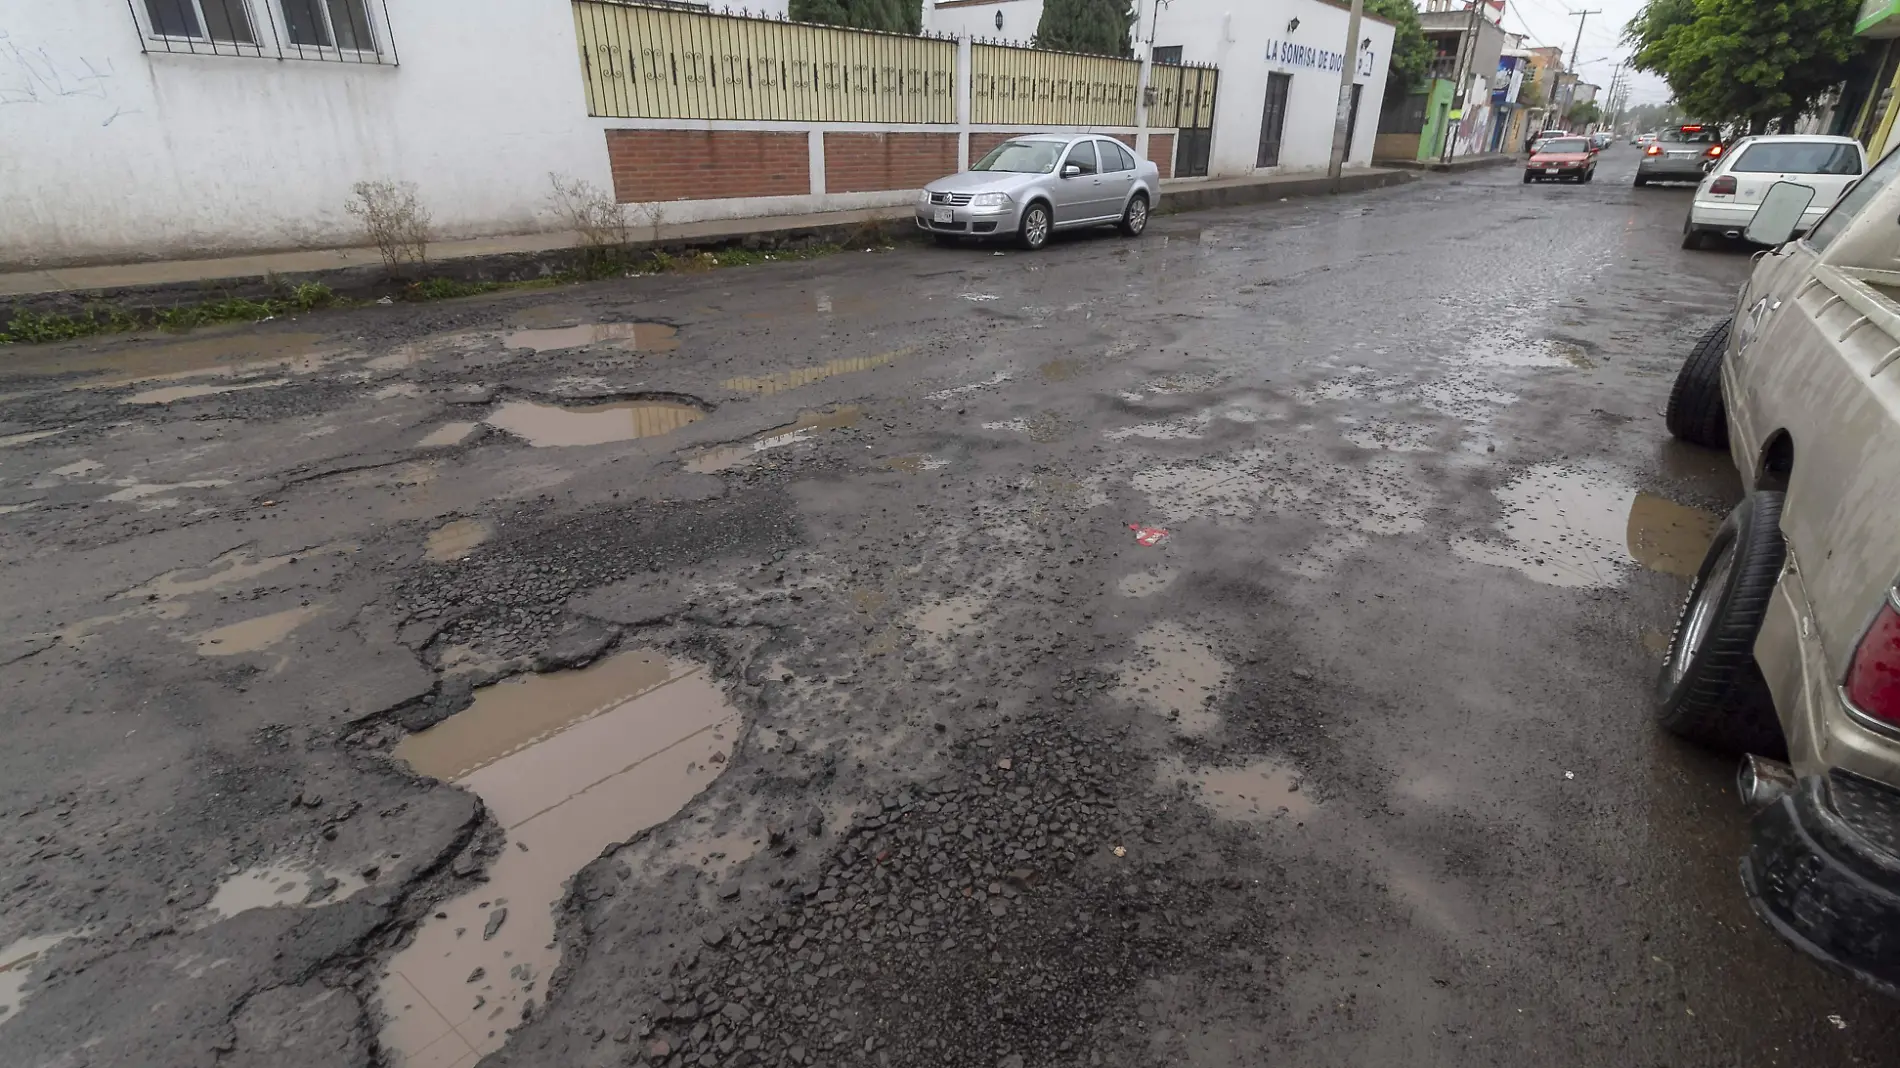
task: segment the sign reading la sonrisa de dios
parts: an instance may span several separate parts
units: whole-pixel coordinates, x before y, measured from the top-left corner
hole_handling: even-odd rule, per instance
[[[1329,71],[1338,71],[1343,69],[1344,54],[1340,53],[1270,38],[1267,45],[1266,62],[1294,66],[1300,66]]]

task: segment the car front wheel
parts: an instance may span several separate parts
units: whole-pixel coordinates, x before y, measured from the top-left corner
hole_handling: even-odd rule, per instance
[[[1523,177],[1523,184],[1530,184],[1534,179],[1532,172],[1526,171]]]
[[[1763,490],[1745,498],[1717,531],[1685,602],[1655,690],[1656,719],[1664,729],[1699,744],[1723,750],[1786,758],[1786,741],[1752,651],[1779,578],[1786,552],[1779,525],[1783,494]]]
[[[1732,324],[1732,318],[1722,320],[1703,335],[1695,344],[1680,370],[1670,393],[1665,411],[1666,425],[1672,436],[1689,443],[1711,448],[1725,448],[1728,443],[1728,430],[1722,395],[1721,371]]]
[[[1129,202],[1118,227],[1125,236],[1138,237],[1145,231],[1149,214],[1149,204],[1145,195],[1137,193]]]
[[[1018,240],[1021,246],[1032,251],[1041,249],[1048,241],[1052,226],[1052,218],[1049,207],[1038,201],[1025,209],[1019,228]]]

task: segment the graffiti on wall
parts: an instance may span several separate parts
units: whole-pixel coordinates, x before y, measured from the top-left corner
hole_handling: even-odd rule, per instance
[[[69,59],[57,56],[43,46],[35,47],[15,40],[8,31],[0,28],[0,107],[25,105],[82,104],[99,113],[101,125],[109,126],[116,120],[140,111],[118,106],[113,99],[112,82],[116,72],[110,59],[96,60],[83,56]]]

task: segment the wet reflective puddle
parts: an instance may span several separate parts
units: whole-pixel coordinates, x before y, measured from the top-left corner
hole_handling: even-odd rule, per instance
[[[858,406],[847,406],[830,410],[804,412],[795,422],[763,432],[742,442],[709,448],[692,453],[683,463],[687,470],[699,473],[716,473],[742,464],[766,451],[810,441],[814,432],[841,429],[853,426],[861,419],[862,411]]]
[[[1720,521],[1719,516],[1634,489],[1613,473],[1545,464],[1532,468],[1496,491],[1507,512],[1500,524],[1502,544],[1462,537],[1451,544],[1455,552],[1473,561],[1514,568],[1537,581],[1562,587],[1605,587],[1617,585],[1630,565],[1682,577],[1693,576]]]
[[[723,770],[740,726],[739,716],[699,666],[647,650],[620,653],[585,669],[509,680],[480,690],[472,707],[401,742],[393,752],[418,772],[474,790],[504,830],[507,842],[488,870],[488,882],[444,903],[391,962],[378,988],[388,1021],[381,1037],[396,1066],[465,1068],[499,1047],[529,1001],[545,1001],[547,979],[560,961],[553,910],[570,876],[612,846],[673,815]]]
[[[1299,776],[1291,769],[1275,761],[1265,760],[1238,767],[1211,767],[1188,771],[1178,757],[1167,757],[1162,763],[1159,776],[1164,782],[1185,783],[1195,787],[1202,803],[1218,817],[1232,821],[1253,822],[1269,820],[1283,813],[1296,818],[1310,815],[1316,806],[1310,794],[1302,791]]]
[[[322,613],[325,606],[320,604],[303,606],[243,621],[203,632],[195,636],[201,656],[229,656],[265,650],[281,642],[299,627]]]
[[[1173,721],[1182,732],[1192,735],[1207,735],[1221,724],[1214,704],[1224,690],[1232,669],[1202,637],[1176,621],[1162,621],[1146,627],[1136,638],[1137,652],[1121,669],[1116,692],[1119,697]]]
[[[287,860],[245,869],[229,876],[221,883],[206,907],[213,916],[223,919],[257,908],[280,907],[310,907],[342,901],[368,886],[368,882],[358,871],[348,867],[324,869],[305,861]]]
[[[478,427],[478,423],[460,421],[443,424],[422,438],[417,444],[417,448],[429,448],[448,447],[460,444],[470,436]]]
[[[76,352],[62,345],[8,359],[5,366],[6,375],[38,377],[86,372],[97,376],[73,383],[71,388],[109,388],[138,382],[210,375],[239,376],[269,368],[307,374],[342,352],[341,347],[321,347],[322,335],[314,333],[235,333],[207,335],[180,341],[129,339],[94,351]]]
[[[282,377],[264,380],[221,384],[207,384],[161,387],[133,394],[122,399],[120,403],[148,405],[166,404],[182,400],[285,385],[291,381]]]
[[[840,375],[870,370],[888,365],[909,354],[913,350],[907,348],[868,356],[835,359],[820,365],[759,376],[746,376],[730,378],[720,384],[725,388],[736,391],[763,394],[771,394],[797,388]]]
[[[484,543],[493,535],[493,526],[484,520],[470,518],[452,521],[431,532],[426,540],[425,557],[433,562],[447,562],[461,559],[475,548]]]
[[[679,347],[677,327],[655,322],[618,322],[614,323],[592,323],[561,327],[516,329],[505,334],[504,343],[510,349],[530,349],[537,352],[554,351],[610,342],[614,348],[630,351],[649,352],[673,351]]]
[[[566,407],[529,401],[512,401],[502,404],[484,419],[489,425],[516,435],[535,447],[562,447],[596,445],[670,434],[703,418],[706,412],[687,403],[659,400],[637,400]]]
[[[33,970],[47,952],[80,932],[68,930],[44,935],[26,937],[0,948],[0,1020],[18,1010],[24,1000],[24,989]]]

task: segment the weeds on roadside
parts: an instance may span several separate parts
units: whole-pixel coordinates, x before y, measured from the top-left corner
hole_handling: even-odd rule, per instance
[[[442,277],[434,277],[419,282],[411,283],[404,289],[400,299],[415,302],[451,299],[492,292],[514,284],[490,281],[464,281]]]
[[[80,315],[42,314],[24,310],[18,312],[0,333],[0,344],[25,344],[44,343],[109,333],[124,332],[136,329],[141,325],[137,318],[117,308],[97,306],[88,308]]]
[[[420,200],[417,187],[411,182],[365,181],[356,183],[353,189],[354,196],[345,204],[346,210],[360,219],[370,242],[378,248],[387,269],[393,275],[400,275],[407,264],[425,263],[431,216]]]

